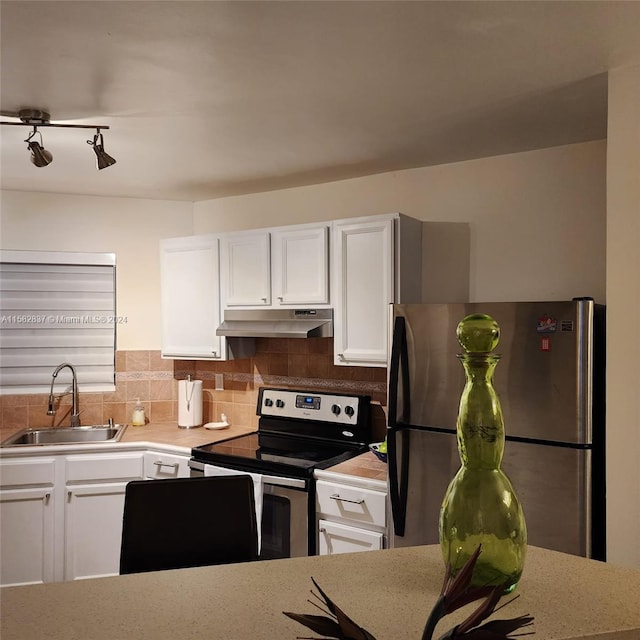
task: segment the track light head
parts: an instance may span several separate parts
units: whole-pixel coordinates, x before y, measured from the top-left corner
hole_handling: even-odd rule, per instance
[[[53,158],[52,153],[42,147],[38,142],[29,142],[28,146],[31,151],[31,162],[37,167],[43,167],[48,165],[52,162]]]
[[[96,155],[97,161],[97,169],[100,170],[110,166],[116,163],[116,160],[104,151],[104,144],[102,135],[98,129],[92,141],[87,139],[87,142],[93,149]]]
[[[28,148],[31,152],[31,162],[37,167],[43,167],[48,165],[52,162],[53,158],[52,154],[42,146],[42,136],[40,133],[40,143],[32,140],[32,139],[38,132],[35,126],[32,132],[24,142],[27,142]]]

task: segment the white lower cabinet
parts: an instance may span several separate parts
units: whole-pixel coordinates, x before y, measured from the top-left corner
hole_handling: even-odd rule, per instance
[[[0,499],[1,546],[0,585],[5,586],[78,579],[118,574],[125,487],[130,480],[143,479],[143,451],[104,454],[92,453],[77,455],[58,454],[45,457],[3,457],[0,461],[1,490]]]
[[[317,542],[318,554],[324,555],[381,549],[385,547],[386,531],[386,491],[340,482],[319,479],[316,483],[316,514],[318,538]]]
[[[318,551],[319,555],[332,555],[342,553],[347,553],[372,550],[378,550],[383,548],[384,538],[383,533],[373,532],[357,527],[335,523],[325,520],[319,520],[319,528]]]
[[[126,486],[129,481],[143,478],[143,452],[114,454],[92,454],[67,456],[66,461],[64,559],[64,580],[71,580],[119,574],[119,564],[125,491]]]
[[[55,510],[54,484],[55,476],[55,458],[33,458],[26,460],[0,460],[0,469],[1,488],[0,493],[0,586],[12,586],[54,581],[54,561],[55,557],[54,538]]]
[[[122,522],[126,482],[118,483],[102,483],[73,486],[67,490],[65,517],[64,580],[73,580],[114,575],[119,574],[119,564],[122,528]]]

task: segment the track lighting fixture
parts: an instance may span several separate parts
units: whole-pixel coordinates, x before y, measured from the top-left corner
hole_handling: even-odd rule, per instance
[[[101,130],[107,130],[111,127],[104,125],[80,125],[51,123],[49,112],[33,109],[23,109],[16,113],[21,122],[0,121],[1,125],[26,126],[32,126],[33,130],[25,141],[31,153],[31,162],[38,167],[43,167],[49,165],[53,159],[52,153],[43,147],[42,135],[38,128],[43,127],[77,128],[82,129],[93,129],[97,130],[92,140],[87,140],[88,144],[92,146],[97,158],[97,169],[101,170],[116,163],[115,159],[104,151],[104,142]],[[40,142],[32,140],[37,133],[40,137]]]

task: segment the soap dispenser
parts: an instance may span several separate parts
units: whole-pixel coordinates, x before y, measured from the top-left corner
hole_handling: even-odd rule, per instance
[[[139,398],[136,398],[136,403],[133,410],[131,422],[133,426],[144,426],[146,422],[144,408],[141,403]]]

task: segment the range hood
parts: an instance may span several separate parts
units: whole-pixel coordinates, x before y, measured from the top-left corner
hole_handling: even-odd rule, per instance
[[[248,310],[228,309],[224,311],[224,320],[216,331],[216,335],[230,337],[269,337],[294,338],[333,337],[333,309],[256,309]]]

